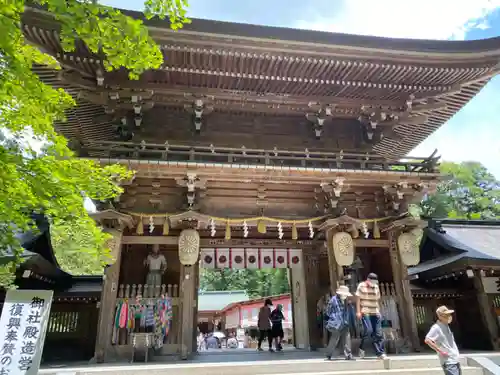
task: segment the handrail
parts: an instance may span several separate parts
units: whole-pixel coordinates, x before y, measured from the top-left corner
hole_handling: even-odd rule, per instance
[[[78,151],[81,156],[92,156],[97,154],[111,158],[137,159],[206,162],[266,165],[280,165],[285,166],[373,170],[386,170],[412,172],[436,172],[440,157],[434,156],[436,151],[429,157],[405,157],[399,160],[392,160],[371,152],[365,153],[344,152],[344,150],[335,151],[299,150],[281,149],[275,148],[271,150],[261,149],[248,149],[243,146],[241,148],[191,145],[172,145],[167,142],[163,144],[151,143],[145,143],[101,141],[91,141],[81,144]]]

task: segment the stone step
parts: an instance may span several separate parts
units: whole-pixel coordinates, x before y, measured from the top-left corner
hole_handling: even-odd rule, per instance
[[[224,362],[211,362],[201,363],[196,361],[173,364],[137,363],[126,365],[88,367],[61,371],[45,369],[38,373],[46,375],[56,375],[70,371],[79,375],[106,375],[165,375],[175,373],[175,375],[273,375],[349,375],[364,374],[377,375],[382,374],[409,375],[415,373],[426,375],[442,374],[443,372],[436,356],[409,356],[384,360],[370,359],[351,361],[326,361],[322,359],[257,361],[236,362],[232,361]],[[484,371],[480,368],[467,367],[464,359],[462,364],[465,374],[474,375],[482,375]]]
[[[366,370],[352,371],[348,370],[344,371],[316,372],[310,372],[306,373],[298,372],[293,372],[285,374],[279,373],[270,373],[264,375],[410,375],[414,374],[423,375],[443,375],[443,370],[441,367],[435,368],[416,369],[416,368],[380,370]],[[462,367],[462,375],[484,375],[483,369],[476,367],[466,367]]]

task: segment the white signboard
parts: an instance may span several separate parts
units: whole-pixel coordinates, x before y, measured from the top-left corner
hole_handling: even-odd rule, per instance
[[[53,295],[53,291],[41,290],[8,290],[0,319],[0,375],[36,375],[39,369],[50,312]]]
[[[500,294],[500,278],[496,277],[483,277],[485,276],[481,277],[484,288],[485,293],[488,294]]]

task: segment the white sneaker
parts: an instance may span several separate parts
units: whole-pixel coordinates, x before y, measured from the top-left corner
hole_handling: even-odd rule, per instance
[[[365,357],[365,351],[361,349],[359,349],[359,354],[358,354],[360,359],[364,359]]]
[[[385,354],[381,354],[378,358],[378,359],[383,360],[387,359],[387,355]]]

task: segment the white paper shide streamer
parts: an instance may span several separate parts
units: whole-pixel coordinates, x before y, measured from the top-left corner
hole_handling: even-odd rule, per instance
[[[244,238],[247,238],[249,233],[248,228],[247,222],[245,220],[243,223],[243,232]]]
[[[312,223],[310,220],[308,224],[309,232],[309,236],[311,239],[314,238],[314,230],[312,224]]]
[[[150,216],[149,219],[149,233],[153,233],[154,229],[155,229],[154,220],[152,216]]]
[[[277,226],[278,232],[278,236],[280,240],[283,238],[283,234],[284,235],[282,226],[281,222],[278,222]]]
[[[216,229],[215,222],[212,218],[210,221],[210,231],[211,237],[214,237],[216,233]]]
[[[362,230],[363,235],[366,240],[369,236],[368,228],[365,222],[363,222],[361,230]]]

